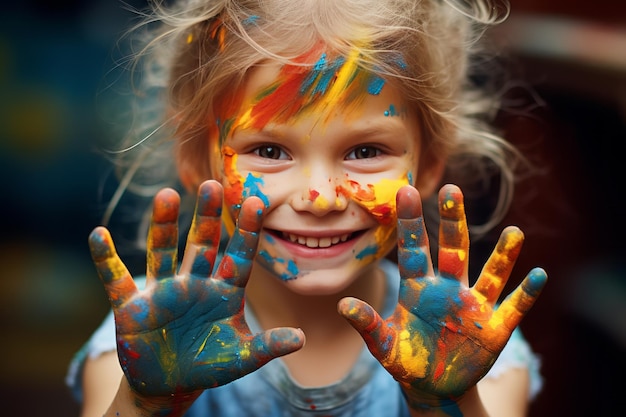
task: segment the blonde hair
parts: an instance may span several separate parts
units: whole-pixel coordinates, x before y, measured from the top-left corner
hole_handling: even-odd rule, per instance
[[[502,219],[512,199],[516,165],[524,159],[513,147],[490,130],[487,123],[497,109],[497,102],[487,96],[471,82],[472,58],[481,53],[479,41],[485,28],[504,19],[508,13],[508,4],[497,4],[488,0],[305,0],[179,0],[169,7],[159,0],[155,0],[150,11],[143,14],[144,19],[132,32],[143,35],[145,41],[136,53],[134,63],[142,65],[137,86],[144,100],[126,152],[120,152],[121,186],[111,206],[125,188],[139,191],[137,184],[147,185],[150,193],[155,187],[172,184],[176,166],[167,163],[175,153],[179,175],[188,189],[193,189],[210,174],[208,129],[214,106],[221,96],[241,86],[247,71],[262,61],[272,59],[288,63],[321,41],[340,55],[355,49],[359,51],[362,66],[374,71],[399,88],[419,112],[426,142],[425,157],[446,159],[446,179],[454,182],[470,175],[478,182],[489,181],[495,170],[500,177],[498,201],[489,221],[474,228],[473,234],[485,232]],[[404,65],[397,65],[399,57]]]

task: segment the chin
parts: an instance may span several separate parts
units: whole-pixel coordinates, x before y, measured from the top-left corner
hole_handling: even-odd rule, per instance
[[[366,280],[369,273],[375,269],[377,259],[367,262],[355,260],[341,267],[337,267],[317,268],[313,270],[299,270],[298,274],[288,279],[284,279],[277,271],[270,269],[270,273],[277,279],[282,281],[283,285],[291,291],[296,294],[308,296],[325,296],[345,293],[342,295],[350,295],[348,289],[352,286],[357,285],[359,280],[364,279]]]
[[[347,276],[347,273],[334,270],[318,270],[310,272],[305,272],[300,274],[295,278],[284,282],[285,286],[291,291],[300,295],[321,296],[338,294],[344,291],[358,280],[358,276]]]

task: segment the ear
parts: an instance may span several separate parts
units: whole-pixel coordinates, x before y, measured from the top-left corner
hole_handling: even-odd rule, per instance
[[[415,186],[418,190],[423,201],[424,200],[430,197],[436,190],[440,184],[445,168],[445,160],[440,158],[433,157],[421,161],[416,180]]]

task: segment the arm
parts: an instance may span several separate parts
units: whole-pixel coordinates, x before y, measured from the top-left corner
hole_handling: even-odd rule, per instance
[[[298,349],[305,343],[301,330],[286,328],[274,329],[252,336],[243,316],[244,292],[256,250],[264,206],[259,198],[250,198],[243,203],[236,228],[218,267],[214,268],[221,226],[222,188],[216,181],[208,181],[200,185],[195,213],[180,271],[176,274],[179,196],[172,190],[166,189],[156,194],[148,239],[146,286],[144,290],[138,289],[128,271],[117,255],[108,231],[101,227],[94,229],[89,240],[92,257],[111,303],[115,317],[118,360],[124,375],[115,383],[115,372],[107,370],[102,382],[99,378],[102,368],[113,365],[109,355],[87,364],[85,385],[86,391],[83,416],[101,416],[105,409],[101,408],[116,388],[112,403],[104,416],[181,416],[204,390],[228,383],[257,369],[272,359]]]
[[[487,416],[487,411],[476,386],[493,364],[515,328],[537,298],[546,280],[546,273],[538,268],[531,271],[520,285],[496,309],[496,303],[517,259],[523,239],[523,233],[516,227],[509,227],[504,230],[495,249],[473,287],[468,287],[469,238],[461,191],[455,186],[449,185],[442,188],[439,195],[441,223],[437,274],[433,268],[418,191],[411,187],[403,187],[398,193],[397,201],[398,217],[398,254],[401,279],[399,301],[395,312],[384,321],[373,308],[362,301],[352,298],[343,299],[339,305],[339,311],[363,337],[371,352],[400,384],[413,415],[438,416]],[[520,410],[512,410],[505,415],[511,415]]]
[[[490,416],[523,417],[527,415],[529,394],[530,378],[528,369],[524,368],[511,368],[495,378],[483,378],[477,385],[480,398]]]
[[[81,413],[81,417],[102,416],[104,411],[109,407],[119,387],[123,374],[115,351],[111,351],[103,354],[96,358],[87,358],[83,370],[83,399]]]

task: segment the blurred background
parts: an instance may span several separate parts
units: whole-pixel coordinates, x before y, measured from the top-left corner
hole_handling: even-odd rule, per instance
[[[521,182],[513,208],[503,224],[517,224],[526,232],[526,244],[514,273],[517,278],[538,264],[547,270],[551,279],[542,296],[521,327],[542,359],[545,388],[531,406],[530,415],[609,416],[620,414],[624,387],[622,377],[626,369],[626,227],[623,218],[624,197],[623,148],[626,137],[626,4],[618,0],[597,0],[593,2],[513,0],[510,19],[493,33],[509,75],[507,107],[497,119],[509,139],[524,149],[543,170],[543,174]],[[86,236],[100,221],[109,196],[110,166],[95,148],[116,132],[99,112],[98,99],[109,81],[116,78],[113,57],[121,55],[116,43],[135,17],[116,0],[24,0],[5,5],[0,24],[0,178],[5,178],[0,203],[0,264],[5,269],[0,281],[0,318],[4,334],[0,347],[0,395],[5,413],[23,416],[77,416],[79,408],[63,383],[68,363],[108,311],[108,303],[90,261]],[[489,247],[496,240],[499,229],[480,244]],[[142,7],[145,2],[125,0],[125,4]]]

